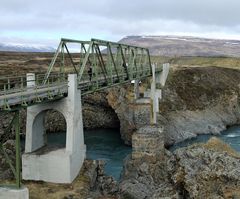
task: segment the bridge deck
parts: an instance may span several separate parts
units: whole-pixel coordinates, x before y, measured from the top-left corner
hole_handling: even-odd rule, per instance
[[[36,81],[29,80],[25,77],[0,77],[0,108],[3,110],[10,110],[15,107],[20,107],[29,106],[36,103],[43,103],[50,100],[55,100],[67,96],[68,89],[67,74],[69,73],[76,73],[78,76],[78,88],[81,89],[81,94],[83,95],[114,86],[128,82],[135,79],[141,79],[152,75],[150,57],[148,49],[124,44],[93,39],[90,41],[81,41],[65,39],[62,39],[54,56],[49,66],[47,73],[42,75],[40,74],[36,75]],[[67,45],[72,43],[80,45],[79,59],[74,59]],[[53,73],[53,68],[55,67],[59,70],[57,73]],[[156,68],[156,72],[162,71],[162,67]],[[74,71],[69,71],[69,64]],[[76,57],[76,52],[74,56]]]

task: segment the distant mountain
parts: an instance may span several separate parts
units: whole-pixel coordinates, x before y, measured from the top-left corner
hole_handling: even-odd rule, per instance
[[[4,43],[0,43],[0,51],[8,51],[25,52],[52,52],[56,50],[53,47],[41,45],[34,45],[22,44]]]
[[[128,36],[118,41],[121,43],[135,45],[149,48],[151,55],[174,56],[225,56],[240,57],[240,40],[228,40],[212,39],[192,37],[182,36]]]

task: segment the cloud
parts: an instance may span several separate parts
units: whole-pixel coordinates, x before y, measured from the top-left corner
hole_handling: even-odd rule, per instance
[[[144,1],[130,0],[123,0],[119,1],[113,0],[100,0],[102,1],[90,0],[86,1],[80,0],[43,0],[39,1],[25,0],[1,0],[0,13],[0,38],[12,37],[33,40],[41,39],[45,38],[58,40],[60,36],[78,38],[78,39],[90,37],[100,37],[106,39],[117,40],[126,35],[153,34],[173,34],[208,35],[230,37],[237,37],[240,32],[240,13],[238,10],[240,3],[238,0],[181,0],[150,0]]]

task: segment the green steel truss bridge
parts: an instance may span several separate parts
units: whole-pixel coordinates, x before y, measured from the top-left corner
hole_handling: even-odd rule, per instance
[[[67,39],[61,39],[60,43],[48,68],[46,74],[36,74],[35,79],[28,80],[25,76],[0,77],[0,104],[1,110],[10,111],[35,104],[58,99],[67,96],[67,74],[74,73],[78,75],[78,87],[81,91],[81,94],[84,95],[110,87],[129,82],[129,81],[137,79],[139,80],[152,75],[151,62],[148,48],[139,47],[118,43],[95,39],[91,39],[91,41],[83,41]],[[71,53],[69,46],[74,45],[74,53]],[[162,71],[161,67],[156,68],[156,72]],[[29,87],[26,85],[35,85]]]
[[[95,39],[88,41],[82,41],[67,39],[62,39],[45,74],[30,74],[23,76],[8,76],[0,77],[0,112],[13,112],[13,118],[5,132],[6,136],[12,129],[16,135],[16,163],[13,164],[7,154],[2,144],[5,141],[3,136],[0,141],[0,151],[5,157],[16,178],[16,187],[20,188],[21,184],[20,170],[21,172],[20,153],[20,115],[19,110],[35,104],[40,104],[61,99],[68,96],[68,80],[67,76],[72,73],[77,74],[77,86],[81,91],[81,95],[85,95],[91,93],[107,88],[126,83],[135,80],[139,80],[153,75],[149,50],[145,48],[118,43]],[[162,72],[162,67],[157,67],[154,72]],[[74,52],[71,51],[74,45]],[[26,77],[30,75],[31,79]]]

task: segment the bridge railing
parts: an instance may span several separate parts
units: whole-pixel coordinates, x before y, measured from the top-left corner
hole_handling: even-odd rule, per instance
[[[42,100],[52,99],[56,97],[62,96],[66,92],[67,84],[67,76],[62,74],[56,74],[52,73],[49,77],[46,84],[42,84],[43,80],[44,80],[45,74],[37,74],[32,78],[28,79],[27,76],[18,76],[4,77],[0,78],[0,108],[6,110],[10,110],[12,105],[19,104],[23,106],[26,106],[34,103],[44,101]]]

